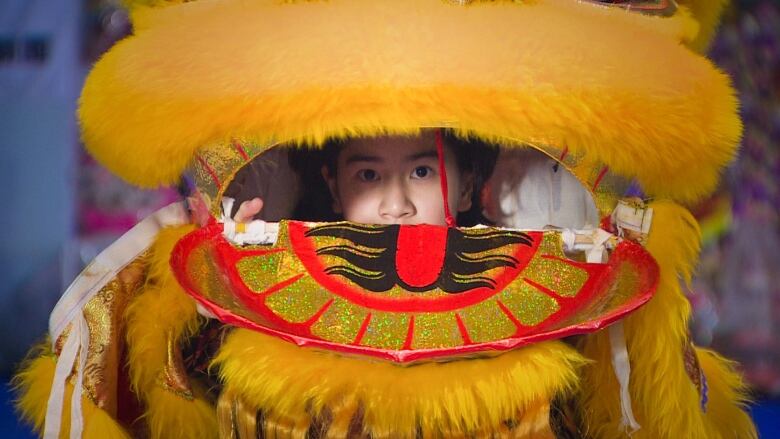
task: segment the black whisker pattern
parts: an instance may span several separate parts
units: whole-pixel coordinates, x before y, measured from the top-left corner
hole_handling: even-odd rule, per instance
[[[524,232],[496,230],[463,231],[456,228],[448,229],[444,260],[438,278],[427,286],[411,285],[399,278],[396,257],[400,225],[378,226],[347,223],[336,223],[314,227],[306,232],[306,237],[330,237],[346,240],[355,245],[338,244],[319,248],[316,252],[319,256],[334,256],[350,265],[339,265],[328,267],[325,274],[341,276],[372,292],[385,292],[397,285],[409,292],[424,292],[439,288],[448,293],[459,293],[478,288],[496,288],[495,280],[484,274],[491,269],[517,266],[518,259],[497,250],[510,245],[532,246],[532,238]]]

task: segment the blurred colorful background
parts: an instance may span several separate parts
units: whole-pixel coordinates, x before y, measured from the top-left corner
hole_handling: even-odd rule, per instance
[[[34,437],[28,428],[15,420],[8,380],[30,346],[42,340],[50,310],[72,279],[98,252],[147,214],[179,198],[174,188],[146,192],[126,185],[91,160],[79,143],[75,112],[79,91],[86,72],[105,50],[132,30],[118,0],[0,0],[0,189],[7,203],[0,234],[0,379],[4,384],[0,402],[0,431],[5,439]],[[702,224],[703,250],[699,270],[688,294],[694,310],[692,326],[697,345],[710,346],[741,364],[740,368],[752,385],[756,404],[750,408],[764,438],[780,438],[780,0],[733,1],[709,54],[713,60],[732,77],[739,94],[745,130],[740,155],[725,173],[717,193],[693,209]]]

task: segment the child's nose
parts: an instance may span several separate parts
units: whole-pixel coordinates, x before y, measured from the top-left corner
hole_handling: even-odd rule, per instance
[[[416,212],[415,206],[408,195],[407,191],[402,182],[392,182],[386,189],[379,207],[379,214],[383,219],[392,221],[399,220],[413,216]]]

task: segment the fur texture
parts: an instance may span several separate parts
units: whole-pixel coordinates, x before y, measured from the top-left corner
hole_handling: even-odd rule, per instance
[[[709,45],[716,32],[725,8],[729,5],[730,0],[681,0],[679,3],[689,8],[695,18],[698,29],[695,38],[688,43],[690,47],[702,53],[706,52]]]
[[[273,1],[223,1],[187,3],[163,8],[142,8],[136,12],[136,34],[118,43],[93,69],[84,88],[79,112],[85,144],[97,159],[130,182],[146,187],[176,182],[200,146],[236,137],[249,141],[319,142],[329,136],[415,133],[424,126],[450,126],[489,140],[518,145],[527,142],[569,147],[569,153],[585,153],[622,176],[637,177],[649,194],[688,201],[713,188],[722,166],[731,159],[741,131],[730,81],[707,61],[678,44],[688,25],[682,17],[663,19],[567,0],[549,0],[522,4],[511,2],[480,3],[464,8],[438,0],[405,0],[383,1],[347,0],[286,4]]]
[[[18,396],[15,405],[22,419],[38,433],[42,433],[45,420],[46,407],[55,373],[56,357],[52,354],[48,342],[30,351],[30,359],[24,363],[19,372],[14,378],[12,384]]]
[[[418,424],[424,437],[436,437],[443,432],[464,434],[471,433],[485,436],[498,431],[506,420],[520,420],[519,415],[549,401],[553,396],[570,396],[577,380],[577,371],[584,361],[576,351],[559,342],[547,342],[510,352],[488,360],[476,359],[402,367],[391,364],[338,356],[299,347],[275,338],[239,328],[229,336],[215,360],[227,393],[241,395],[250,406],[263,410],[267,429],[280,429],[288,433],[305,432],[313,416],[327,412],[333,415],[336,431],[344,430],[360,406],[365,431],[375,437],[416,437]],[[329,431],[328,437],[344,437]]]
[[[216,435],[217,428],[215,410],[196,390],[194,398],[186,398],[168,390],[161,385],[160,378],[168,358],[166,341],[170,338],[175,343],[195,333],[200,325],[194,302],[187,296],[173,276],[169,263],[170,254],[177,241],[186,233],[192,230],[192,225],[162,230],[152,249],[150,273],[144,290],[130,305],[127,312],[127,335],[131,385],[146,406],[146,414],[152,438],[182,437],[195,438],[212,437]]]
[[[25,364],[20,373],[15,376],[13,384],[19,397],[15,404],[23,420],[33,427],[35,432],[42,436],[45,420],[46,409],[56,366],[55,358],[47,345],[32,351],[38,355]],[[82,402],[84,421],[84,427],[82,437],[86,439],[129,439],[130,437],[121,425],[105,411],[95,406],[88,397],[84,396]],[[70,405],[73,386],[66,382],[63,410],[63,417],[60,432],[60,438],[68,438],[70,427]]]
[[[145,395],[147,405],[146,418],[152,438],[168,438],[177,437],[191,439],[207,439],[217,437],[217,426],[215,408],[205,398],[201,392],[196,392],[196,397],[190,401],[161,387],[157,386],[148,391]]]
[[[685,372],[683,348],[689,341],[687,327],[690,314],[690,306],[680,287],[680,281],[689,282],[699,252],[699,230],[696,221],[687,210],[671,202],[657,202],[650,204],[653,209],[653,223],[646,248],[659,263],[661,275],[657,293],[651,301],[625,320],[625,331],[631,366],[631,388],[632,406],[641,428],[632,438],[654,438],[677,437],[694,439],[738,437],[743,438],[755,437],[755,430],[740,406],[745,400],[744,385],[724,360],[709,353],[700,354],[699,358],[711,387],[709,407],[707,413],[701,412],[698,391]],[[603,331],[587,337],[584,346],[584,354],[595,362],[586,368],[583,385],[583,414],[594,438],[620,438],[626,435],[620,425],[621,416],[618,386],[610,362],[610,346],[608,333]]]

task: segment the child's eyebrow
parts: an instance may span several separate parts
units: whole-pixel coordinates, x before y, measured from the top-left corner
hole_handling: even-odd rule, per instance
[[[351,154],[346,160],[346,164],[350,164],[359,162],[363,162],[378,163],[383,161],[380,157],[376,156],[361,154]]]
[[[431,150],[420,152],[407,156],[405,159],[406,162],[412,162],[420,159],[427,158],[431,158],[438,159],[438,154],[435,149],[431,149]]]

